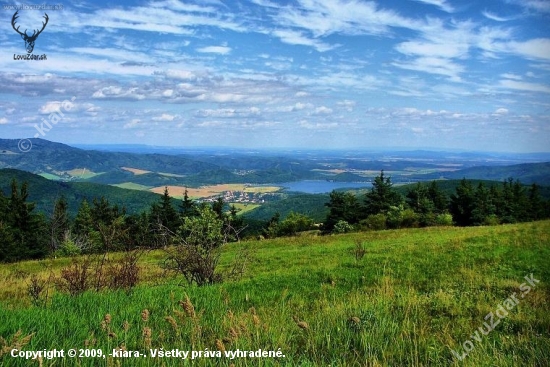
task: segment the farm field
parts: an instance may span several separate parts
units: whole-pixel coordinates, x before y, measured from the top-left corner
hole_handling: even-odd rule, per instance
[[[243,191],[251,193],[269,193],[278,191],[282,188],[275,186],[251,186],[244,184],[220,184],[218,185],[204,186],[197,188],[187,188],[189,197],[193,199],[209,197],[220,194],[227,191]],[[183,198],[186,187],[178,186],[167,186],[170,196],[176,198]],[[149,190],[155,193],[161,194],[164,192],[165,186],[158,186]]]
[[[181,278],[165,276],[158,266],[165,254],[161,251],[148,252],[140,258],[141,283],[130,292],[118,291],[87,292],[76,297],[60,293],[51,284],[45,305],[32,305],[27,291],[32,274],[44,279],[58,275],[72,260],[65,258],[0,265],[0,354],[0,363],[4,366],[40,365],[9,357],[5,352],[15,345],[22,350],[89,348],[108,354],[117,348],[148,354],[143,358],[84,358],[44,360],[39,363],[44,366],[151,366],[155,365],[248,366],[545,366],[550,357],[550,220],[530,223],[484,227],[441,227],[356,233],[321,237],[312,235],[228,244],[222,253],[220,268],[228,272],[237,253],[245,247],[253,252],[243,278],[204,287],[187,286]],[[197,358],[193,361],[176,358],[151,357],[150,349],[207,351],[282,351],[283,358]],[[362,259],[353,255],[357,243],[363,244],[366,252]],[[482,333],[490,313],[494,319],[494,330]],[[510,306],[511,295],[519,300]]]
[[[239,215],[241,215],[245,213],[253,210],[261,206],[260,204],[244,203],[230,203],[230,205],[235,206],[235,207],[237,210]]]
[[[131,182],[126,182],[118,184],[114,184],[111,186],[115,186],[120,188],[136,190],[146,191],[150,189],[150,187],[143,185]]]

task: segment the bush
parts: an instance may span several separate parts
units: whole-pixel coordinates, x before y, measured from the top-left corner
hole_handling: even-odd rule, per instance
[[[220,255],[220,247],[227,242],[227,235],[224,234],[223,222],[209,206],[203,206],[198,209],[198,215],[191,217],[185,217],[184,222],[180,227],[178,231],[178,236],[174,237],[178,243],[173,247],[166,249],[168,256],[164,264],[165,268],[176,272],[184,276],[189,284],[195,283],[199,286],[210,284],[221,281],[221,277],[216,271]]]
[[[411,209],[407,209],[402,212],[401,225],[401,227],[406,228],[417,228],[419,225],[419,219],[417,214]]]
[[[452,215],[448,213],[443,213],[445,214],[441,214],[437,215],[435,221],[438,226],[452,226],[453,224],[453,219]]]
[[[334,226],[332,233],[339,234],[347,233],[353,231],[354,229],[354,227],[344,220],[339,220]]]
[[[293,236],[300,232],[307,231],[312,228],[314,223],[312,219],[302,214],[291,212],[283,221],[278,224],[276,231],[278,236]]]
[[[484,218],[483,224],[486,225],[491,226],[500,224],[500,220],[498,216],[493,214],[494,215],[490,215]]]
[[[378,214],[374,215],[371,215],[366,218],[365,223],[367,227],[368,228],[372,230],[383,230],[387,228],[386,224],[387,222],[387,217],[383,214]]]
[[[386,215],[386,226],[393,229],[400,228],[402,223],[403,217],[403,210],[404,210],[402,205],[398,206],[391,206]]]

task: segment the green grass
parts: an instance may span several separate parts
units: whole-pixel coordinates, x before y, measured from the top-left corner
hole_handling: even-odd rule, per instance
[[[38,175],[40,176],[50,180],[61,180],[61,177],[50,173],[43,172]]]
[[[241,215],[253,210],[261,206],[261,204],[243,203],[229,203],[230,206],[235,206],[235,207],[237,210],[239,215]]]
[[[0,266],[0,335],[9,340],[20,329],[23,336],[35,333],[23,350],[97,348],[106,353],[119,346],[145,353],[149,342],[143,334],[144,328],[151,328],[151,348],[216,351],[221,342],[226,350],[281,350],[286,358],[196,359],[192,365],[219,366],[278,366],[432,366],[453,365],[476,366],[545,366],[550,357],[550,221],[490,227],[413,229],[358,233],[321,237],[312,235],[227,245],[222,255],[221,267],[227,270],[240,247],[254,248],[256,254],[243,279],[201,288],[185,286],[179,278],[166,278],[156,269],[163,253],[153,251],[141,260],[145,278],[141,285],[128,294],[122,291],[90,292],[77,297],[56,293],[46,307],[31,307],[24,290],[31,274],[57,273],[70,260],[59,259],[43,262],[28,262]],[[490,333],[474,343],[475,348],[461,363],[453,356],[451,349],[458,351],[483,323],[485,316],[512,294],[521,294],[519,287],[530,273],[540,281]],[[141,358],[109,359],[79,358],[44,361],[44,365],[93,366],[121,365],[126,366],[191,365],[191,361],[174,358]],[[356,241],[362,241],[367,249],[366,257],[357,261],[350,252]],[[3,355],[0,364],[7,366],[27,366],[25,361]],[[195,317],[188,316],[180,302],[188,297],[194,307]],[[144,322],[140,316],[143,309],[149,310],[150,318]],[[299,328],[297,321],[307,322],[307,329]],[[102,323],[106,314],[111,316],[110,324]]]
[[[144,191],[148,191],[151,187],[135,183],[129,182],[123,182],[125,183],[115,184],[111,185],[114,186],[125,189],[137,190]]]

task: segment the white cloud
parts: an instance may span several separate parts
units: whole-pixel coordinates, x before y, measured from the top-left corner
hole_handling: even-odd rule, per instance
[[[416,1],[435,6],[446,12],[451,13],[455,11],[453,7],[445,0],[416,0]]]
[[[152,118],[153,121],[172,121],[177,117],[176,115],[172,115],[165,113],[164,113],[160,115],[162,116],[157,116]]]
[[[510,73],[503,73],[505,74],[501,74],[500,76],[507,79],[520,80],[524,79],[522,77],[522,76],[516,74]]]
[[[550,93],[550,87],[540,84],[535,83],[523,82],[512,80],[506,79],[500,81],[500,86],[511,89],[531,92],[535,92]]]
[[[0,117],[0,125],[6,124],[8,123],[8,119],[6,117],[2,117],[1,119]]]
[[[62,102],[54,101],[50,102],[48,102],[40,107],[38,112],[41,114],[48,114],[60,112],[62,107]]]
[[[515,53],[525,57],[529,59],[541,59],[546,61],[550,61],[550,38],[538,38],[521,42],[515,41],[511,41],[507,43],[501,45],[503,51],[508,52]]]
[[[322,42],[315,39],[309,38],[300,32],[286,29],[284,30],[276,30],[271,33],[280,39],[284,43],[294,45],[309,46],[315,48],[317,51],[322,52],[328,51],[336,47]]]
[[[214,53],[218,54],[225,55],[230,53],[232,49],[230,47],[224,46],[208,46],[206,47],[198,48],[197,51],[203,53]]]
[[[327,115],[332,113],[333,111],[332,109],[325,106],[320,106],[315,109],[314,114],[319,115]]]
[[[392,65],[404,69],[412,70],[441,75],[448,76],[451,81],[461,81],[460,75],[464,70],[463,66],[445,58],[433,57],[420,57],[408,62],[393,62]]]
[[[482,15],[491,20],[499,22],[505,22],[510,21],[516,19],[516,17],[511,17],[513,16],[507,17],[503,17],[495,14],[488,11],[484,11],[483,10]]]
[[[123,127],[123,129],[131,129],[137,127],[139,123],[140,125],[141,120],[139,119],[132,119],[130,122],[126,123]]]

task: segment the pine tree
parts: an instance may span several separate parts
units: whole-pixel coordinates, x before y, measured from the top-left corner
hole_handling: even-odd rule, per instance
[[[64,196],[62,196],[55,202],[53,214],[50,219],[50,251],[55,251],[60,245],[62,243],[65,236],[70,227],[70,223],[68,215],[68,205],[66,200]]]
[[[186,217],[193,216],[197,214],[196,205],[193,200],[190,199],[188,195],[188,189],[186,188],[185,187],[184,196],[180,205],[180,214],[183,218]]]
[[[151,208],[151,213],[150,218],[153,222],[154,228],[160,224],[171,232],[175,234],[180,224],[180,219],[177,212],[172,205],[172,200],[169,195],[168,188],[165,186],[165,190],[158,203],[153,204]]]
[[[436,181],[432,181],[428,188],[428,197],[432,202],[434,206],[434,210],[436,214],[441,214],[445,213],[448,209],[449,204],[447,195],[440,189]]]
[[[468,226],[472,224],[472,212],[474,208],[474,204],[475,200],[474,191],[472,187],[471,182],[463,179],[457,187],[455,194],[451,195],[451,199],[450,210],[454,220],[458,226]]]
[[[76,235],[83,236],[88,236],[90,232],[94,229],[94,224],[90,207],[86,199],[83,199],[78,210],[77,214],[73,223],[73,231]]]
[[[393,189],[390,177],[384,177],[384,171],[382,170],[379,177],[378,175],[375,179],[371,191],[366,194],[365,199],[365,212],[366,216],[380,214],[387,214],[391,207],[399,207],[403,202],[401,195]]]
[[[351,193],[347,192],[332,191],[330,194],[330,201],[324,205],[329,208],[329,212],[323,226],[323,230],[328,233],[332,231],[335,225],[340,221],[344,221],[350,224],[356,224],[359,220],[359,204],[356,196]]]
[[[528,220],[539,220],[545,218],[545,203],[540,193],[540,188],[537,184],[533,183],[530,187],[528,191],[528,205],[530,209],[529,214]]]
[[[7,205],[8,211],[6,224],[11,228],[11,236],[13,239],[14,248],[16,252],[8,251],[6,261],[16,261],[24,259],[36,259],[41,258],[47,254],[48,243],[47,238],[46,219],[41,215],[32,213],[34,207],[34,203],[27,203],[28,195],[28,185],[26,182],[22,184],[19,192],[16,180],[14,179],[11,184],[11,195]]]
[[[485,186],[481,181],[477,187],[474,194],[474,198],[470,221],[474,225],[480,225],[484,224],[488,222],[492,216],[495,216],[496,212],[496,208],[492,201],[492,198],[489,190]]]

